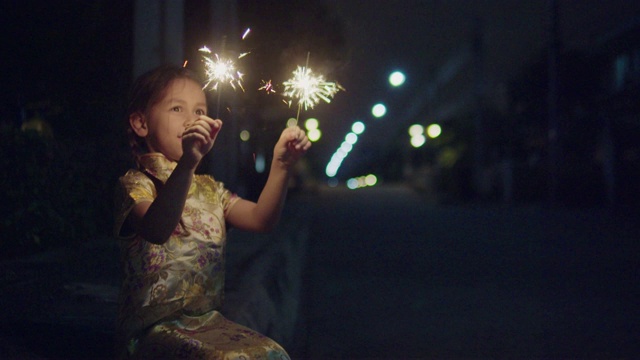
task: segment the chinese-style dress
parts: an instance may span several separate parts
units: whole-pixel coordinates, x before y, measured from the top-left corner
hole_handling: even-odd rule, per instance
[[[206,175],[195,175],[190,187],[180,222],[166,243],[159,245],[151,243],[133,232],[127,233],[126,219],[133,207],[140,202],[153,201],[177,164],[158,153],[145,154],[139,158],[140,170],[129,170],[119,181],[119,210],[116,217],[115,231],[120,239],[122,263],[124,277],[121,290],[117,331],[118,355],[125,358],[251,359],[290,359],[284,349],[273,340],[254,331],[224,318],[218,311],[222,306],[224,283],[224,249],[226,237],[225,216],[239,198],[224,188],[223,184]]]

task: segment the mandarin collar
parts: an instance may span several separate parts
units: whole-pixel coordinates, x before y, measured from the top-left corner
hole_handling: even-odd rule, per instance
[[[141,155],[138,159],[138,162],[140,165],[142,171],[145,171],[165,183],[177,165],[177,162],[172,161],[167,158],[161,153],[150,153]]]

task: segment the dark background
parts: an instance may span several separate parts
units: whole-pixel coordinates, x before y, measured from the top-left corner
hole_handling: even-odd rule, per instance
[[[255,170],[255,154],[269,154],[288,117],[296,115],[277,96],[255,91],[261,79],[281,81],[310,54],[309,66],[345,87],[330,104],[322,103],[301,117],[318,117],[324,135],[308,154],[291,189],[292,196],[313,196],[329,190],[342,191],[348,178],[376,173],[381,190],[338,197],[345,208],[364,202],[368,208],[357,221],[366,223],[393,204],[393,229],[402,232],[424,222],[419,216],[400,216],[420,206],[430,207],[423,212],[457,227],[457,217],[474,224],[506,227],[493,253],[498,259],[520,228],[530,226],[530,219],[547,219],[570,212],[566,234],[558,223],[542,235],[523,236],[543,248],[556,236],[567,241],[548,256],[560,262],[573,253],[583,265],[599,264],[598,270],[614,269],[622,274],[605,289],[619,293],[632,273],[626,266],[633,263],[638,229],[626,227],[636,223],[640,196],[640,124],[638,100],[640,76],[640,3],[633,1],[460,1],[235,1],[235,17],[221,31],[205,0],[185,0],[184,57],[194,69],[200,69],[197,48],[252,27],[252,35],[243,43],[228,42],[252,51],[244,61],[246,92],[223,92],[221,99],[226,132],[201,171],[210,172],[245,197],[256,198],[267,176]],[[0,257],[7,262],[68,247],[90,248],[93,239],[110,237],[113,220],[112,192],[117,178],[132,165],[124,136],[126,95],[133,78],[134,7],[131,1],[31,1],[3,2],[1,9],[2,39],[0,115],[0,207],[2,211]],[[335,195],[320,197],[312,226],[319,240],[361,241],[369,236],[381,244],[399,234],[386,230],[374,233],[337,217],[332,206]],[[368,127],[338,172],[338,189],[328,187],[324,168],[355,120],[362,120]],[[416,122],[425,125],[434,122],[443,125],[443,135],[417,150],[408,146],[407,126]],[[322,211],[330,212],[344,234],[360,235],[362,239],[334,237],[324,232]],[[581,276],[554,265],[531,277],[555,278],[552,289],[563,288],[557,274],[573,279]],[[394,68],[404,70],[408,80],[402,88],[390,89],[385,78]],[[411,204],[403,207],[383,189],[410,188]],[[468,231],[458,233],[441,230],[443,238],[465,237],[469,252],[479,251]],[[378,100],[388,103],[388,115],[374,120],[369,110]],[[457,211],[487,206],[502,209],[487,225],[484,211]],[[478,258],[453,255],[459,248],[446,242],[448,255],[461,262]],[[246,128],[254,135],[249,143],[237,142],[237,132]],[[609,262],[600,263],[601,240],[613,246],[604,251]],[[409,245],[413,255],[428,250],[417,242]],[[363,261],[370,261],[371,254],[353,244]],[[310,260],[316,277],[323,267],[317,258]],[[605,224],[609,216],[623,223],[619,229]],[[588,239],[589,226],[597,218],[597,233]],[[407,275],[398,264],[389,271],[400,277]],[[450,269],[464,280],[472,271]],[[211,94],[210,109],[217,106],[216,94]],[[602,284],[596,270],[585,271]],[[11,282],[23,268],[10,270]],[[576,354],[575,348],[565,344],[566,354]],[[584,240],[577,256],[571,251]],[[551,298],[553,291],[547,288],[544,296]],[[107,266],[99,276],[109,277]],[[590,296],[586,289],[576,296]]]
[[[219,115],[228,122],[220,143],[220,156],[210,156],[212,165],[202,167],[248,198],[256,198],[267,174],[255,171],[255,154],[270,156],[271,147],[288,117],[295,116],[295,109],[286,108],[279,97],[255,91],[261,79],[280,83],[309,55],[309,66],[346,87],[330,104],[322,103],[300,117],[318,117],[323,136],[306,157],[300,179],[313,184],[326,184],[325,166],[356,119],[368,126],[335,178],[342,184],[349,178],[374,172],[382,183],[402,182],[426,189],[441,201],[458,202],[554,203],[563,206],[636,206],[638,202],[638,120],[637,95],[639,74],[637,30],[638,2],[492,1],[403,1],[347,2],[236,1],[234,22],[227,18],[224,31],[205,0],[185,1],[184,57],[196,70],[200,70],[200,46],[218,44],[221,37],[252,27],[250,38],[236,46],[252,53],[244,60],[246,92],[223,92],[220,101],[212,94],[211,107],[232,109]],[[44,246],[61,232],[81,241],[89,234],[110,232],[111,193],[115,179],[131,165],[123,134],[125,101],[133,75],[133,2],[124,1],[24,1],[3,3],[2,113],[3,202],[4,224],[26,245]],[[412,123],[441,123],[444,135],[417,150],[408,146],[407,128]],[[385,78],[394,68],[407,73],[407,83],[399,89],[390,89]],[[388,115],[374,120],[368,110],[377,101],[387,102]],[[252,130],[252,141],[241,144],[235,139],[241,129]],[[31,125],[47,128],[44,137],[18,130]],[[39,226],[31,226],[33,218],[43,220]]]

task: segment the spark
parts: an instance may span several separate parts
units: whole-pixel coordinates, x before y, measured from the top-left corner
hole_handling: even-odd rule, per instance
[[[247,28],[243,34],[241,38],[243,40],[248,36],[251,30],[250,28]]]
[[[305,66],[298,66],[293,73],[293,77],[283,83],[284,87],[283,95],[291,99],[287,103],[290,107],[294,99],[298,99],[298,107],[306,109],[312,108],[321,101],[330,103],[332,99],[339,90],[344,90],[340,85],[334,82],[325,81],[324,76],[312,74],[312,70]]]
[[[265,82],[264,80],[260,80],[263,85],[257,90],[262,90],[266,91],[267,94],[274,93],[276,92],[274,88],[271,80]]]
[[[232,59],[225,58],[216,53],[217,54],[203,56],[205,67],[206,82],[203,89],[209,88],[214,91],[218,89],[219,85],[227,83],[235,90],[238,87],[245,91],[242,85],[242,81],[244,74],[237,70],[235,63]],[[208,54],[213,53],[205,46],[198,51]]]

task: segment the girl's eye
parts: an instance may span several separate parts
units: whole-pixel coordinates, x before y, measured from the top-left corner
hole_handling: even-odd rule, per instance
[[[204,110],[200,109],[198,109],[197,111],[196,109],[196,114],[199,115],[206,115],[206,112]]]
[[[177,106],[176,106],[171,109],[171,110],[176,112],[180,112],[181,111],[181,107]]]

